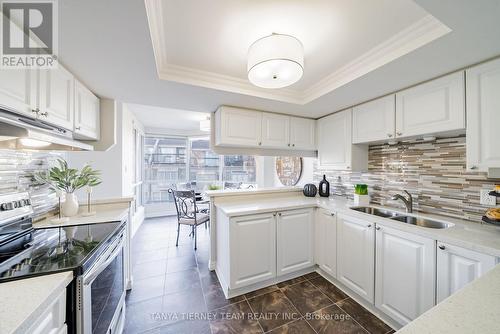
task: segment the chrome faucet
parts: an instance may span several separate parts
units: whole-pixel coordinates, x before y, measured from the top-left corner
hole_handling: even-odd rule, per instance
[[[397,194],[391,197],[391,200],[397,200],[399,199],[403,201],[406,207],[406,212],[411,213],[413,212],[413,200],[412,196],[408,191],[404,190],[404,191],[408,196],[408,198],[406,198],[402,195],[401,194]]]

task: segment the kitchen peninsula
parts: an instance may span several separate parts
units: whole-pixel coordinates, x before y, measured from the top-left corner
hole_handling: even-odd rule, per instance
[[[500,229],[498,228],[432,214],[409,214],[397,209],[391,210],[396,216],[417,217],[441,223],[448,228],[433,228],[423,227],[354,210],[352,202],[341,197],[320,198],[303,196],[300,188],[274,188],[248,191],[215,191],[207,193],[211,200],[211,242],[210,269],[215,269],[225,295],[229,298],[315,271],[334,284],[394,328],[400,328],[409,323],[468,283],[485,273],[496,265],[500,256]]]

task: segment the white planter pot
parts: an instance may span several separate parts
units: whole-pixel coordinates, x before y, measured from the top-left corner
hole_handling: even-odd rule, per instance
[[[78,214],[79,205],[77,197],[74,193],[66,193],[65,196],[65,200],[61,205],[61,207],[62,215],[66,217],[72,217]]]
[[[362,195],[354,194],[354,205],[357,206],[368,206],[370,201],[370,199],[369,195]]]

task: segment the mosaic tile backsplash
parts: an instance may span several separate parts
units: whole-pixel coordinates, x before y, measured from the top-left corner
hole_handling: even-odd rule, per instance
[[[371,203],[396,207],[404,208],[402,201],[393,201],[389,198],[404,189],[409,191],[414,199],[414,210],[419,212],[440,214],[452,217],[465,219],[479,223],[482,216],[488,207],[480,205],[480,189],[493,189],[495,184],[500,184],[500,179],[488,179],[485,173],[466,171],[466,159],[465,136],[439,139],[431,142],[415,141],[402,142],[392,146],[386,144],[369,146],[369,166],[367,172],[336,171],[318,168],[317,163],[314,167],[314,180],[317,184],[325,173],[330,184],[330,193],[352,198],[355,184],[360,183],[368,184]]]
[[[0,150],[0,194],[15,192],[27,191],[30,193],[33,206],[36,216],[42,215],[56,208],[58,202],[55,192],[46,185],[39,185],[34,181],[33,176],[36,172],[47,170],[51,164],[58,158],[61,157],[60,154],[52,153],[30,152],[7,150]]]

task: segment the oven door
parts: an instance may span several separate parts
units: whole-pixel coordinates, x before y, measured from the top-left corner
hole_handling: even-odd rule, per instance
[[[122,232],[99,258],[95,264],[82,276],[78,277],[77,282],[77,333],[80,334],[109,334],[121,333],[124,325],[125,289],[124,258],[124,232]]]

